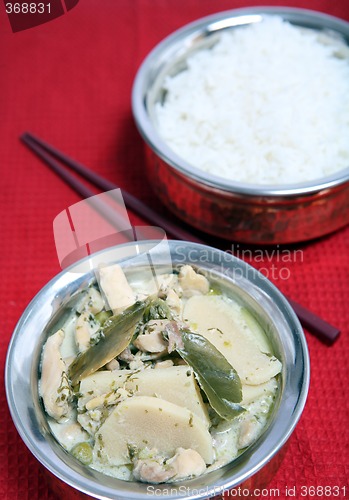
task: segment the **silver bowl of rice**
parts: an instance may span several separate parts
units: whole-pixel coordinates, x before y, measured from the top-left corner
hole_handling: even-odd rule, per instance
[[[349,222],[349,23],[334,17],[308,10],[279,7],[254,7],[220,13],[198,20],[173,33],[153,49],[139,69],[133,87],[132,102],[135,121],[146,144],[149,181],[160,198],[177,216],[198,229],[219,237],[250,243],[268,244],[297,242],[313,239],[341,228]]]

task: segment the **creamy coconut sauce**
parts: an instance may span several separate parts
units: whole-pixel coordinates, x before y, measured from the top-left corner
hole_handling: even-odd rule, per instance
[[[278,391],[281,363],[273,354],[266,335],[251,313],[231,298],[213,288],[205,276],[190,266],[182,266],[178,272],[161,275],[158,289],[149,283],[129,283],[120,266],[115,265],[100,269],[99,289],[89,288],[73,313],[62,328],[49,337],[43,349],[39,389],[52,433],[62,446],[85,465],[115,478],[153,483],[172,482],[200,475],[229,463],[258,439],[265,429]]]

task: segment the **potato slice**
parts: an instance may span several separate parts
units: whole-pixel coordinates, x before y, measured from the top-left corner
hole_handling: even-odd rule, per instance
[[[211,436],[201,419],[187,409],[156,397],[140,396],[135,396],[120,403],[105,421],[96,434],[94,452],[96,457],[103,463],[114,466],[131,463],[130,450],[140,450],[145,448],[156,449],[160,455],[167,457],[173,456],[179,447],[192,449],[198,452],[207,464],[211,464],[214,459],[212,440]]]
[[[108,303],[114,314],[118,314],[135,302],[134,294],[120,265],[115,264],[108,266],[100,267],[99,272],[100,286],[107,299]]]
[[[275,378],[271,378],[270,380],[262,384],[256,385],[242,385],[242,389],[243,397],[241,404],[243,406],[255,401],[263,396],[267,396],[275,394],[278,386],[277,382]]]
[[[281,363],[276,357],[262,352],[249,329],[243,327],[241,319],[239,306],[225,299],[221,296],[209,296],[193,296],[189,298],[184,308],[183,315],[184,320],[188,321],[191,327],[196,329],[199,333],[208,339],[226,358],[239,374],[242,383],[250,385],[259,385],[269,380],[281,371]]]
[[[270,343],[266,336],[264,331],[261,326],[252,314],[252,313],[245,308],[241,308],[241,311],[240,311],[242,319],[244,320],[251,333],[252,333],[256,340],[257,344],[262,352],[267,353],[271,353],[272,351]]]
[[[135,372],[127,370],[101,371],[83,379],[80,386],[79,408],[81,409],[92,399],[111,392],[119,388],[123,388],[137,396],[155,396],[175,404],[186,408],[198,416],[204,423],[207,428],[210,426],[210,422],[207,410],[204,404],[197,384],[195,380],[193,372],[189,366],[174,366],[161,370],[161,373],[157,370],[150,369],[139,372]]]

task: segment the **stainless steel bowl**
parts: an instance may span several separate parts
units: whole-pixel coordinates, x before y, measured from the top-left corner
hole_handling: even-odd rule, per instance
[[[251,488],[265,486],[279,465],[288,439],[293,431],[305,405],[309,382],[309,358],[305,339],[300,323],[283,295],[260,273],[242,261],[224,252],[208,247],[191,243],[170,241],[159,243],[151,253],[151,261],[156,263],[157,269],[163,269],[168,254],[173,266],[188,263],[200,266],[212,281],[216,281],[230,294],[256,314],[267,333],[277,355],[283,364],[279,395],[267,429],[256,443],[235,461],[221,469],[192,480],[170,485],[149,485],[119,480],[101,474],[83,466],[61,447],[50,432],[38,393],[38,381],[40,353],[47,334],[47,327],[68,309],[73,296],[95,278],[91,266],[91,259],[86,259],[64,271],[47,284],[37,295],[24,312],[14,332],[8,351],[5,374],[7,399],[13,420],[22,439],[33,454],[47,468],[53,486],[62,496],[66,488],[72,488],[93,498],[108,499],[145,499],[156,490],[156,497],[163,500],[184,498],[195,499],[212,497],[225,490],[241,485]],[[149,268],[149,242],[137,243],[137,254],[129,258],[129,250],[133,244],[119,245],[117,254],[111,249],[96,254],[105,262],[119,261],[128,275],[137,279]]]
[[[140,67],[133,86],[132,101],[134,118],[146,145],[148,174],[150,183],[160,198],[176,215],[195,227],[213,235],[243,242],[268,244],[296,242],[312,239],[339,229],[349,222],[349,167],[328,177],[305,183],[285,185],[262,185],[233,182],[202,171],[189,164],[171,150],[158,133],[154,113],[154,104],[164,98],[163,82],[167,75],[172,76],[185,68],[185,59],[193,52],[214,44],[220,32],[259,22],[267,15],[273,14],[281,16],[294,25],[337,34],[349,45],[349,23],[331,16],[308,10],[280,7],[253,7],[219,13],[196,21],[175,32],[155,47]]]

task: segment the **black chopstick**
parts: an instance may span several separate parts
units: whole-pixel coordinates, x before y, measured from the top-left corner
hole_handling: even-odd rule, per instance
[[[68,184],[84,198],[87,198],[96,194],[90,190],[53,158],[57,159],[87,180],[92,184],[103,191],[109,191],[120,187],[82,165],[32,134],[25,133],[19,138],[34,152],[56,173]],[[122,189],[122,195],[126,206],[140,216],[144,218],[156,226],[167,230],[165,231],[177,239],[191,241],[197,243],[202,243],[202,241],[170,221],[166,219],[124,189]]]
[[[67,168],[75,172],[95,186],[103,191],[108,191],[119,188],[118,186],[74,160],[39,138],[26,131],[20,138],[24,144],[28,147],[70,186],[84,198],[89,198],[96,194],[76,178]],[[199,239],[157,213],[141,201],[123,189],[122,190],[123,198],[126,206],[137,214],[151,223],[161,228],[176,239],[189,241],[201,244],[205,244],[205,242]],[[332,344],[339,336],[340,330],[322,319],[293,300],[288,298],[289,303],[293,308],[303,326],[325,343]],[[60,164],[57,160],[64,164],[66,168]]]

